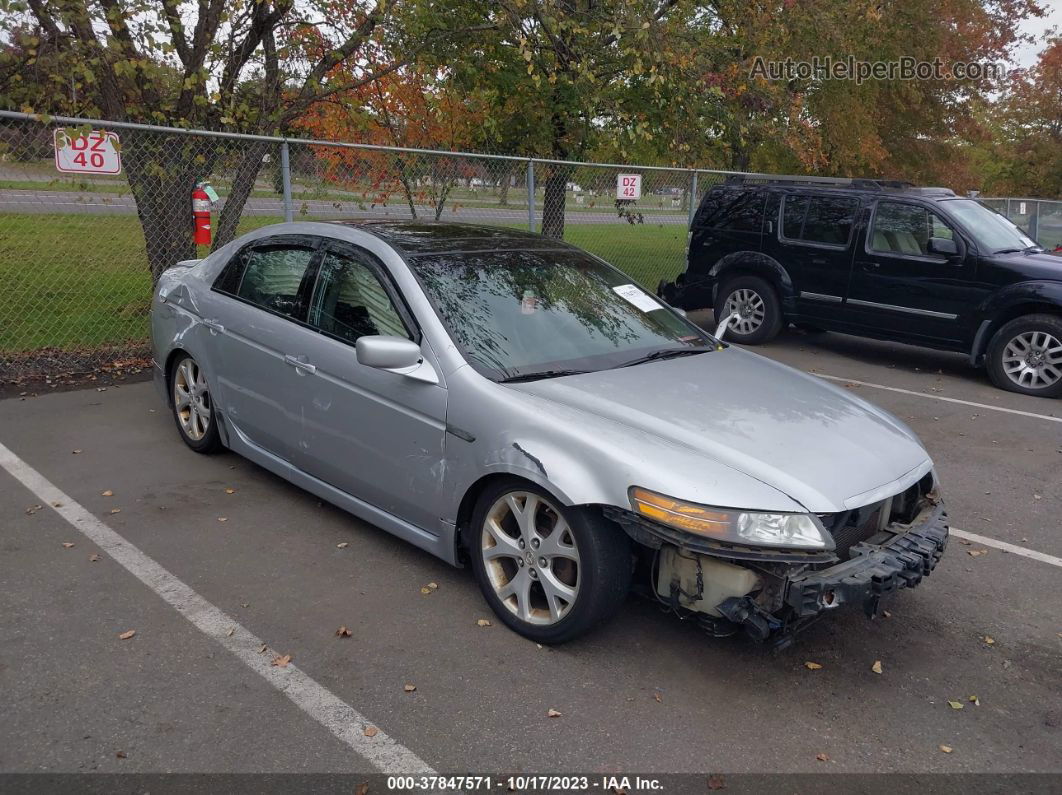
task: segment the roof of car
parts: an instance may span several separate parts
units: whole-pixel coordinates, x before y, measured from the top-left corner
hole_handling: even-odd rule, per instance
[[[562,241],[514,228],[450,222],[416,221],[344,220],[331,223],[360,229],[375,235],[409,256],[461,252],[478,252],[504,250],[553,249],[572,249],[571,245]]]
[[[831,178],[827,177],[754,174],[728,176],[724,182],[714,187],[755,189],[760,188],[781,188],[799,191],[834,191],[885,194],[898,194],[931,198],[953,198],[957,195],[951,189],[940,187],[916,186],[912,183],[898,180],[886,180],[859,178]]]

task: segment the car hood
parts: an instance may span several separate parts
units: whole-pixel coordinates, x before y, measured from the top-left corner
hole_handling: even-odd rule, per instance
[[[640,430],[669,444],[693,450],[775,488],[813,512],[834,512],[879,500],[906,487],[932,467],[927,452],[907,426],[883,410],[817,378],[731,346],[725,350],[585,374],[511,385],[514,389]],[[724,506],[754,508],[730,503]]]
[[[1062,280],[1062,256],[1047,251],[1034,253],[1018,253],[994,255],[989,258],[999,263],[1004,263],[1009,266],[1021,268],[1024,278],[1035,279]]]

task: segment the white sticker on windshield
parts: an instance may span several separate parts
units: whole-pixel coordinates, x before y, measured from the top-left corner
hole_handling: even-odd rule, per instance
[[[626,284],[613,287],[614,292],[642,311],[647,312],[660,309],[661,305],[652,297],[636,285],[630,284]]]

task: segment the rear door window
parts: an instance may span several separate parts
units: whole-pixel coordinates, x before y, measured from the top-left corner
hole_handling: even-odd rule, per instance
[[[859,202],[857,198],[826,196],[787,196],[783,208],[783,237],[789,240],[829,246],[844,247],[848,245],[859,207]]]
[[[762,227],[764,206],[767,192],[763,190],[716,189],[709,192],[702,204],[694,225],[724,230],[759,233]]]

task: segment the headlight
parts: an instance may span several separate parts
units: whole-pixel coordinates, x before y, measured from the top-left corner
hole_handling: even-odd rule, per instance
[[[832,541],[817,517],[811,514],[750,512],[710,507],[681,501],[638,487],[632,487],[628,492],[634,511],[654,521],[698,535],[731,543],[812,549],[828,549],[833,547]]]

